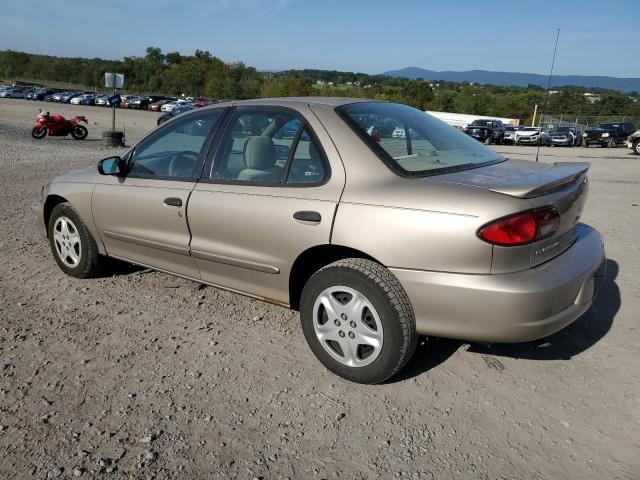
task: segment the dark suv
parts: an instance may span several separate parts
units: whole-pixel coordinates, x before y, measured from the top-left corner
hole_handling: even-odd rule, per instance
[[[464,133],[486,144],[496,143],[497,144],[502,144],[504,139],[505,131],[505,126],[500,120],[489,120],[479,119],[474,121],[464,129]]]
[[[635,124],[628,122],[624,122],[620,123],[602,123],[596,128],[588,129],[583,133],[582,144],[583,147],[588,147],[594,144],[598,144],[604,147],[613,147],[624,143],[627,137],[633,133],[636,129]]]

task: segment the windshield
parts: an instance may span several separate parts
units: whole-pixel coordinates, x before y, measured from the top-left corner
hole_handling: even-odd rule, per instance
[[[396,173],[407,176],[425,176],[473,168],[505,160],[499,154],[445,123],[417,109],[403,105],[379,102],[361,102],[342,106],[336,109],[339,114],[384,162]]]
[[[603,123],[604,124],[600,124],[598,128],[603,129],[610,129],[614,128],[614,126],[613,124],[609,124]]]
[[[491,121],[489,120],[476,120],[471,123],[472,126],[489,126],[491,125]]]

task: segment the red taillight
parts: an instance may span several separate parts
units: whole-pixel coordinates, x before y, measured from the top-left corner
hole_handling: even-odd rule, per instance
[[[541,209],[519,213],[500,219],[485,226],[479,230],[478,234],[480,238],[494,245],[509,246],[523,245],[546,238],[553,235],[557,231],[560,221],[560,217],[556,209],[552,207],[547,207]]]

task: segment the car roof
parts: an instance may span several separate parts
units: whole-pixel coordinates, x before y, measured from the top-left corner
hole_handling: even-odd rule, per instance
[[[268,98],[245,100],[222,102],[206,106],[202,108],[211,108],[237,105],[256,106],[264,105],[275,106],[280,106],[299,107],[308,105],[312,105],[333,108],[348,104],[363,102],[374,102],[378,100],[362,98],[334,97],[320,97],[311,96],[307,97],[286,97]]]

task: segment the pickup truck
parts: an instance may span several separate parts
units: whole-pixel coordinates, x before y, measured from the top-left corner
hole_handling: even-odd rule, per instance
[[[500,120],[494,120],[476,119],[462,131],[468,135],[483,143],[488,144],[494,143],[499,144],[503,143],[505,132],[505,126]]]
[[[602,123],[596,128],[588,129],[583,133],[582,144],[583,147],[588,147],[594,144],[598,144],[604,147],[613,147],[625,143],[626,139],[630,135],[636,130],[636,126],[632,123],[628,122],[623,122],[621,123]]]

